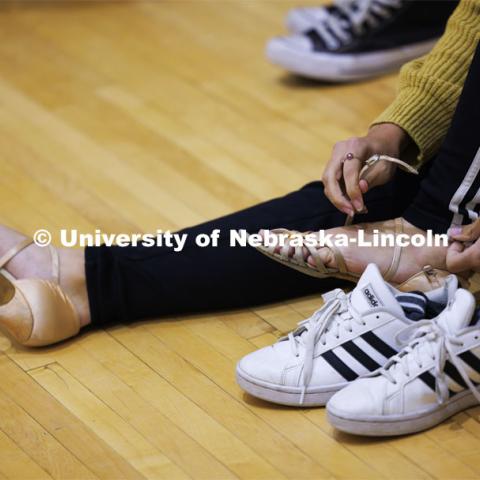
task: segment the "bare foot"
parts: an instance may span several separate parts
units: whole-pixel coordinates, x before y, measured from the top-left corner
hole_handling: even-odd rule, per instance
[[[60,268],[60,285],[64,291],[73,303],[79,316],[81,327],[88,325],[90,321],[90,316],[84,266],[84,253],[82,249],[64,249],[58,249]],[[50,249],[42,248],[32,244],[20,252],[6,264],[5,269],[16,278],[39,278],[49,280],[53,280]],[[0,256],[27,237],[5,226],[0,226]]]
[[[390,280],[396,283],[402,283],[420,271],[427,265],[446,271],[446,259],[447,247],[416,247],[411,245],[402,248],[401,259],[397,272]],[[361,275],[369,263],[376,263],[384,275],[390,266],[393,256],[394,247],[387,246],[383,247],[361,247],[352,243],[345,247],[337,247],[343,256],[348,271]],[[332,234],[345,234],[350,238],[357,235],[358,230],[364,229],[364,242],[372,241],[375,229],[382,233],[394,233],[394,220],[379,222],[367,223],[329,229],[325,233]],[[318,247],[318,254],[325,266],[331,268],[338,267],[333,251],[327,247]],[[404,233],[411,236],[416,234],[426,236],[426,232],[416,227],[402,219]],[[315,269],[316,264],[308,249],[303,248],[303,258]],[[288,255],[293,256],[295,249],[291,246]],[[275,253],[280,253],[281,246],[275,248]]]

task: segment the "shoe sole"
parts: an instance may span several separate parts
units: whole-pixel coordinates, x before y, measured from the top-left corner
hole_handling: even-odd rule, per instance
[[[303,403],[300,403],[301,393],[301,389],[297,387],[286,387],[265,382],[260,381],[251,377],[247,374],[237,365],[236,374],[236,379],[239,386],[247,393],[255,397],[272,403],[289,406],[302,407],[318,407],[325,406],[328,401],[336,392],[345,387],[347,383],[334,387],[330,387],[317,391],[309,391],[305,393],[304,399]]]
[[[350,417],[330,406],[327,406],[327,415],[330,423],[336,428],[341,431],[352,434],[366,436],[394,436],[410,434],[426,430],[435,426],[452,416],[468,408],[478,405],[478,403],[474,396],[468,391],[458,395],[435,409],[405,416],[371,416],[363,418],[354,418]]]
[[[436,43],[436,39],[394,49],[362,54],[337,54],[304,52],[290,47],[287,41],[277,38],[267,43],[266,56],[271,62],[299,75],[314,79],[335,82],[345,82],[367,78],[387,73],[398,68],[407,62],[428,53]]]

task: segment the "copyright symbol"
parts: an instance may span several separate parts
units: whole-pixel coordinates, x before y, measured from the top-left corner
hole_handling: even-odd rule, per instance
[[[41,247],[45,247],[49,245],[51,243],[52,237],[49,231],[45,229],[39,229],[41,230],[37,230],[33,236],[34,243],[38,246]]]

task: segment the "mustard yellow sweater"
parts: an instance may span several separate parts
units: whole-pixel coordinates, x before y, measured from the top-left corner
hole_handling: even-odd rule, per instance
[[[393,123],[403,128],[415,142],[419,150],[417,165],[435,154],[447,132],[477,44],[480,38],[480,0],[462,0],[448,21],[445,32],[431,52],[425,56],[408,63],[401,69],[397,96],[391,105],[373,123]]]

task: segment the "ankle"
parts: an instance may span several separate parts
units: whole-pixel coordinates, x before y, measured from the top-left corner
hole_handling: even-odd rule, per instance
[[[80,324],[82,328],[90,324],[91,322],[85,272],[84,257],[84,251],[80,249],[63,248],[58,250],[60,262],[60,277],[59,281],[60,285],[69,297],[73,303],[79,316]]]
[[[412,245],[411,248],[412,254],[417,264],[423,266],[430,265],[436,268],[445,269],[446,271],[446,256],[448,247],[438,247],[434,246],[416,247]],[[424,230],[410,223],[406,220],[402,218],[404,230],[404,232],[411,236],[414,235],[420,235],[427,236],[427,231]]]

